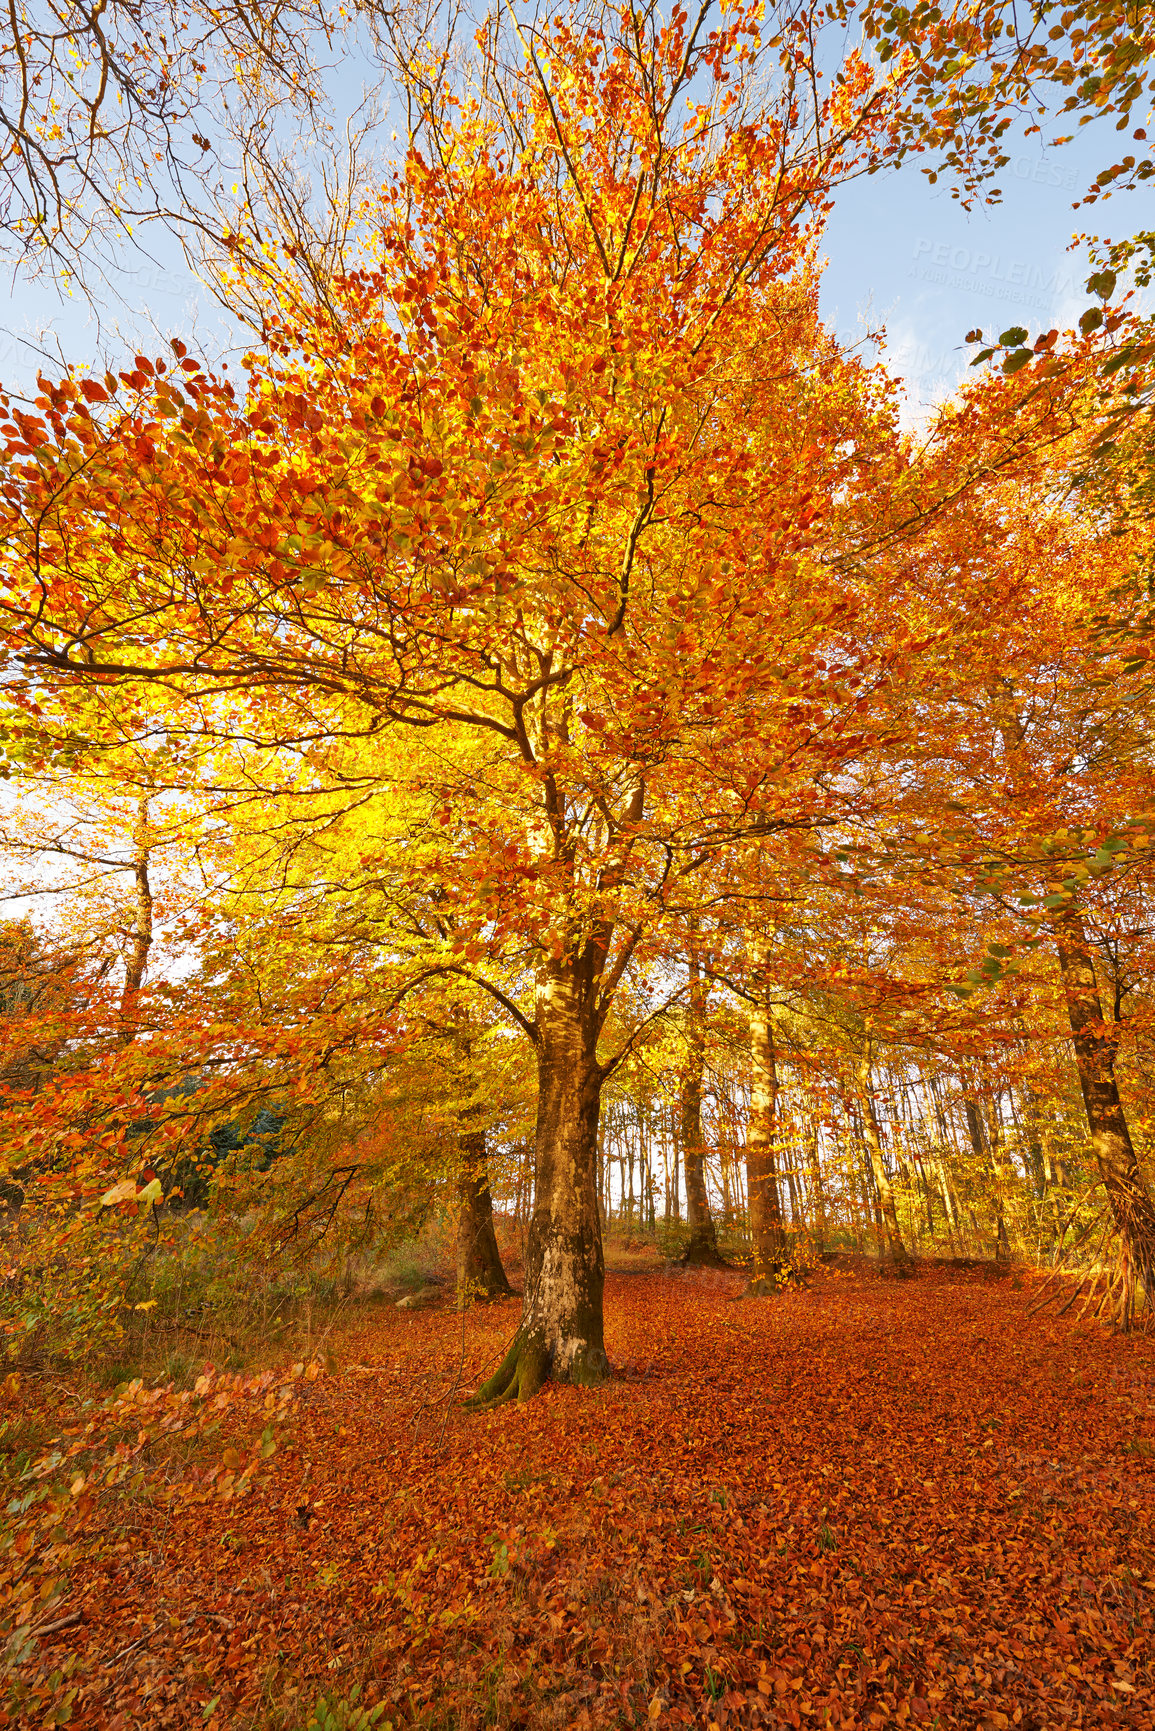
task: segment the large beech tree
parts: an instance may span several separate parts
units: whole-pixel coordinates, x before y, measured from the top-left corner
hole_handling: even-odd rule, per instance
[[[36,414],[9,419],[4,618],[15,700],[34,710],[35,686],[156,686],[172,707],[172,728],[249,742],[262,776],[295,757],[303,774],[366,789],[400,773],[374,743],[388,729],[413,730],[430,831],[419,866],[437,885],[444,917],[412,972],[457,972],[489,990],[534,1045],[539,1075],[534,1199],[521,1330],[482,1399],[531,1394],[547,1373],[583,1383],[605,1374],[596,1146],[601,1086],[622,1053],[602,1043],[615,994],[656,943],[667,906],[734,843],[768,837],[795,882],[811,835],[842,820],[895,667],[908,668],[919,631],[904,625],[908,563],[893,555],[863,564],[880,535],[874,497],[901,482],[904,459],[886,386],[833,344],[816,319],[811,243],[834,184],[885,159],[895,87],[852,55],[823,99],[810,77],[817,12],[785,13],[764,33],[756,7],[688,17],[605,8],[481,32],[473,75],[457,88],[416,81],[418,119],[406,162],[368,210],[361,261],[310,302],[290,253],[236,248],[237,294],[263,309],[264,337],[240,389],[179,353],[177,367],[140,357],[118,379],[45,381]]]

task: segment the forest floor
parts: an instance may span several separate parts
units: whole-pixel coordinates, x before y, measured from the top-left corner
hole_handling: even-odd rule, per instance
[[[606,1280],[607,1345],[616,1374],[597,1392],[548,1386],[529,1406],[469,1415],[460,1400],[497,1361],[518,1320],[517,1300],[468,1312],[364,1308],[334,1341],[329,1371],[309,1388],[264,1484],[242,1501],[157,1510],[126,1499],[93,1519],[118,1522],[117,1542],[72,1578],[74,1625],[41,1638],[44,1662],[71,1663],[73,1726],[357,1727],[356,1710],[315,1715],[320,1695],[382,1705],[378,1727],[788,1726],[1085,1727],[1155,1728],[1155,1341],[1027,1315],[1021,1279],[993,1281],[981,1271],[931,1269],[904,1283],[857,1271],[820,1273],[808,1290],[743,1302],[739,1276],[674,1269],[635,1255]]]

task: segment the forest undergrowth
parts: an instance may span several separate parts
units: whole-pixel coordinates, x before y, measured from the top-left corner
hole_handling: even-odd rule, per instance
[[[40,1635],[36,1664],[70,1679],[70,1725],[253,1727],[487,1727],[910,1725],[931,1728],[1155,1726],[1155,1341],[1025,1314],[1029,1291],[988,1271],[929,1269],[903,1283],[840,1270],[770,1301],[740,1301],[741,1277],[723,1271],[671,1269],[636,1258],[607,1276],[607,1344],[616,1374],[599,1392],[549,1385],[532,1404],[470,1415],[461,1400],[487,1374],[518,1321],[516,1300],[469,1311],[365,1309],[334,1340],[329,1372],[307,1388],[269,1476],[246,1499],[157,1509],[142,1499],[94,1500],[92,1559],[73,1570],[63,1628]]]

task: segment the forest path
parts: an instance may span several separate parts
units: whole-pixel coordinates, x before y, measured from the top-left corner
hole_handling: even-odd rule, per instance
[[[516,1300],[467,1313],[366,1311],[337,1343],[339,1368],[311,1388],[267,1486],[240,1503],[199,1505],[158,1520],[143,1508],[119,1562],[87,1583],[83,1625],[57,1638],[108,1667],[99,1700],[86,1684],[74,1725],[303,1726],[320,1691],[343,1695],[360,1679],[394,1725],[579,1727],[628,1725],[1024,1727],[1155,1727],[1155,1342],[1024,1315],[1025,1293],[966,1274],[925,1273],[909,1283],[828,1272],[811,1289],[764,1301],[735,1301],[735,1280],[703,1271],[608,1276],[605,1315],[614,1380],[595,1393],[551,1386],[527,1406],[471,1416],[460,1407],[517,1324]]]

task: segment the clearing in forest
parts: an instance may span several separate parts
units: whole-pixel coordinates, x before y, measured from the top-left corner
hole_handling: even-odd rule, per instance
[[[378,1726],[908,1726],[1155,1727],[1155,1341],[1025,1317],[1023,1291],[980,1273],[926,1271],[906,1283],[837,1272],[773,1301],[737,1301],[738,1276],[650,1269],[610,1271],[605,1312],[614,1380],[595,1392],[550,1384],[534,1402],[472,1416],[461,1407],[517,1325],[516,1302],[469,1311],[366,1312],[340,1339],[331,1370],[310,1387],[266,1485],[244,1501],[163,1511],[129,1497],[94,1506],[94,1527],[122,1526],[115,1549],[74,1578],[72,1606],[83,1620],[41,1640],[43,1662],[65,1667],[75,1687],[74,1725],[357,1726],[364,1708],[379,1706]]]

